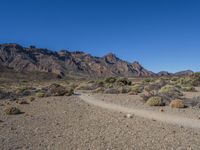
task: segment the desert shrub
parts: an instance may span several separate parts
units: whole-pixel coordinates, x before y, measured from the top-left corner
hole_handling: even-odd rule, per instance
[[[191,86],[183,86],[185,87],[181,87],[181,90],[185,92],[195,92],[196,91],[195,87]]]
[[[95,83],[95,81],[94,80],[90,80],[86,83]]]
[[[83,83],[76,88],[78,90],[94,90],[100,87],[103,87],[104,85],[105,84],[101,81],[97,81],[94,83]]]
[[[19,100],[15,102],[19,103],[17,104],[30,104],[25,100]]]
[[[105,83],[115,83],[117,79],[114,77],[109,77],[105,79]]]
[[[172,85],[167,85],[163,87],[159,90],[159,94],[163,95],[168,96],[171,98],[177,98],[184,95],[183,94],[177,87],[176,87]]]
[[[123,87],[119,87],[119,89],[118,89],[120,93],[129,93],[131,90],[131,88],[127,86],[121,86]]]
[[[183,86],[200,86],[200,73],[195,73],[191,75],[186,77],[183,77],[176,81],[176,84],[179,84]]]
[[[51,85],[44,88],[43,89],[45,92],[46,90],[46,95],[51,96],[65,96],[63,95],[68,96],[69,96],[73,94],[74,93],[72,88],[68,87],[65,87],[61,85],[57,84],[51,84]]]
[[[150,84],[145,86],[144,89],[144,90],[148,92],[148,93],[154,91],[158,91],[161,87],[162,86],[158,83],[152,83]]]
[[[174,100],[173,99],[170,103],[170,107],[173,108],[184,108],[185,106],[183,101],[178,99]]]
[[[117,84],[121,86],[127,85],[131,85],[133,83],[126,78],[120,78],[117,80]]]
[[[168,78],[164,78],[162,77],[156,80],[155,81],[154,83],[160,86],[161,87],[162,87],[169,83],[169,79]]]
[[[45,97],[45,93],[42,91],[38,91],[36,94],[37,97],[42,98],[40,97]]]
[[[178,80],[180,78],[176,77],[172,77],[170,81],[174,82]]]
[[[103,93],[104,92],[104,88],[100,87],[92,91],[92,93]]]
[[[114,88],[107,88],[109,89],[105,89],[104,93],[109,94],[119,94],[119,90],[118,90]]]
[[[31,96],[30,95],[29,99],[31,102],[35,100],[35,97]]]
[[[132,95],[136,95],[143,92],[144,87],[141,85],[138,84],[134,85],[131,89],[131,90],[129,94]]]
[[[154,97],[150,97],[146,102],[147,105],[152,106],[162,106],[165,104],[162,102],[162,98],[158,96],[152,96]]]
[[[21,113],[20,109],[19,109],[15,107],[10,107],[12,106],[5,108],[4,112],[8,115],[13,115],[20,114]]]
[[[142,81],[146,83],[147,81],[147,83],[151,82],[151,79],[149,78],[147,78]]]
[[[36,90],[37,89],[33,87],[21,86],[22,87],[18,87],[15,91],[15,94],[20,97],[25,96],[29,96],[34,94]]]

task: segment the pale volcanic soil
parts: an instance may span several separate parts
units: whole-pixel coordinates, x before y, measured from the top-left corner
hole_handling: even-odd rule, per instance
[[[18,149],[33,150],[43,150],[47,149],[54,150],[97,150],[114,149],[119,150],[123,149],[144,150],[148,149],[153,150],[177,149],[182,150],[193,149],[198,150],[200,147],[200,129],[181,126],[133,115],[132,119],[124,117],[126,113],[96,106],[88,103],[81,99],[79,95],[67,97],[57,97],[39,98],[29,104],[23,105],[16,104],[15,102],[11,102],[11,105],[16,106],[22,110],[25,114],[7,116],[3,111],[6,106],[0,106],[0,149],[5,150],[14,150]],[[94,99],[106,102],[117,104],[124,107],[133,108],[131,109],[138,108],[147,110],[151,110],[153,109],[159,113],[159,108],[151,108],[141,104],[137,97],[125,95],[112,95],[90,94]],[[193,118],[197,117],[199,111],[188,108],[180,110],[172,110],[166,107],[164,113],[169,113],[178,115],[182,115],[187,117],[192,116],[193,110],[195,114]],[[2,100],[0,103],[5,103]]]

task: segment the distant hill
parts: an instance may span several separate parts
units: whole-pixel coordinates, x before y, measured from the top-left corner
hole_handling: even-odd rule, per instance
[[[156,75],[161,76],[181,76],[190,75],[194,73],[192,70],[185,70],[183,71],[182,71],[174,73],[170,73],[166,71],[162,71],[156,74]]]
[[[101,77],[110,76],[122,76],[126,77],[131,76],[150,76],[155,75],[153,72],[149,71],[140,65],[140,63],[136,61],[137,62],[130,63],[126,61],[122,60],[111,53],[108,54],[103,57],[95,57],[89,54],[82,52],[78,51],[72,52],[65,50],[63,50],[56,52],[51,51],[47,49],[37,48],[35,46],[31,46],[28,48],[23,47],[18,44],[0,44],[0,70],[4,69],[8,67],[13,69],[13,70],[21,72],[22,71],[34,72],[35,71],[53,73],[62,76],[72,75],[81,76]]]

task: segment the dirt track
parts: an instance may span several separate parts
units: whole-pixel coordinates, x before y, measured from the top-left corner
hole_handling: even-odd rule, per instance
[[[133,108],[129,108],[122,106],[106,102],[100,101],[102,100],[97,100],[97,99],[88,94],[81,94],[80,97],[81,99],[90,104],[101,107],[106,109],[110,109],[115,111],[122,112],[135,115],[141,117],[149,119],[153,119],[158,121],[162,121],[163,122],[177,125],[187,127],[193,128],[197,128],[200,129],[200,121],[197,117],[197,119],[192,119],[184,117],[173,115],[168,114],[166,113],[156,112],[148,110],[145,110]]]

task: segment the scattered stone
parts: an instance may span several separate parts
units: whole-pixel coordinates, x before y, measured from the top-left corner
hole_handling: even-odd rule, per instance
[[[126,114],[124,117],[129,119],[132,118],[133,118],[133,114]]]
[[[164,112],[164,109],[160,109],[160,112]]]

